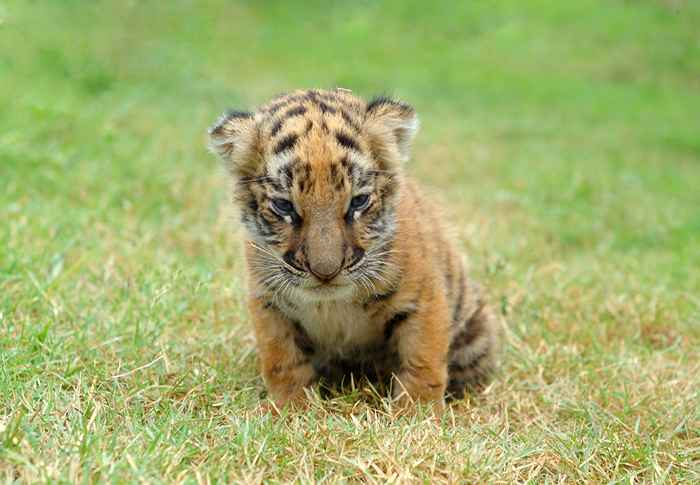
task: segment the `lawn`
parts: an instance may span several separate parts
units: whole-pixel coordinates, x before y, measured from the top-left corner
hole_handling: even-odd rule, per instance
[[[488,1],[429,3],[416,1],[366,2],[193,2],[0,0],[0,479],[4,481],[123,482],[298,481],[439,482],[700,482],[700,2],[677,0]],[[347,87],[363,95],[392,93],[415,105],[423,123],[408,170],[444,201],[475,275],[509,324],[502,371],[485,393],[454,404],[439,422],[425,410],[399,417],[374,389],[362,385],[324,400],[314,397],[311,411],[275,418],[260,411],[262,385],[246,307],[239,227],[229,205],[228,183],[216,159],[205,151],[206,129],[226,107],[248,108],[293,87]]]

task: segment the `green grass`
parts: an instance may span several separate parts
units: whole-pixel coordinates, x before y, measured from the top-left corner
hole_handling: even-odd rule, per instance
[[[700,4],[691,0],[510,1],[452,2],[428,8],[426,2],[188,2],[97,2],[0,0],[0,477],[6,481],[334,481],[601,482],[690,482],[700,480],[700,25]],[[454,405],[439,424],[424,413],[397,418],[370,388],[316,401],[309,412],[276,419],[260,412],[262,386],[245,305],[239,229],[232,220],[223,170],[204,148],[206,129],[225,107],[250,107],[285,89],[341,85],[363,95],[391,92],[415,104],[423,123],[409,170],[446,200],[475,276],[482,280],[510,325],[502,374],[484,395]]]

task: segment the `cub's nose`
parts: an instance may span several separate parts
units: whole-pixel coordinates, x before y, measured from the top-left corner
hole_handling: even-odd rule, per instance
[[[342,265],[335,264],[330,261],[326,261],[313,265],[309,265],[309,270],[316,278],[325,283],[329,282],[338,275],[342,268]]]

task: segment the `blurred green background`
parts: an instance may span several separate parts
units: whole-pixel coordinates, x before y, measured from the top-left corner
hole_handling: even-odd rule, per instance
[[[698,198],[700,37],[698,33],[699,3],[646,0],[621,1],[536,2],[490,1],[428,5],[418,2],[206,2],[206,9],[199,2],[2,2],[0,95],[3,198],[22,207],[25,214],[48,203],[78,212],[59,211],[76,229],[99,210],[108,210],[139,190],[149,191],[148,200],[132,209],[154,217],[174,177],[211,172],[215,163],[203,150],[203,132],[226,107],[252,108],[274,94],[298,87],[347,87],[366,96],[381,92],[397,95],[414,104],[423,119],[423,131],[417,141],[416,172],[442,188],[479,194],[479,204],[509,204],[543,224],[559,250],[594,251],[597,246],[640,263],[660,265],[653,278],[698,288],[696,243],[700,228]],[[89,204],[76,199],[80,189],[88,194]],[[516,239],[527,229],[512,228]]]
[[[658,430],[676,426],[661,411],[669,408],[697,424],[698,418],[679,389],[617,389],[623,381],[641,383],[647,371],[674,368],[684,383],[696,382],[700,279],[700,1],[664,0],[388,2],[60,1],[0,0],[0,431],[6,476],[96,478],[113,464],[128,477],[131,469],[118,451],[143,429],[162,430],[162,415],[209,420],[255,408],[260,386],[246,320],[239,241],[227,202],[227,184],[215,158],[205,151],[206,129],[226,107],[251,109],[277,93],[301,87],[346,87],[363,96],[391,93],[415,105],[423,123],[408,170],[443,197],[476,276],[483,280],[510,325],[511,343],[499,397],[515,404],[525,394],[560,379],[573,406],[594,402],[611,413],[634,392],[645,403],[640,415],[663,420]],[[135,454],[136,468],[146,475],[175,477],[190,461],[165,462],[147,450],[181,446],[160,442]],[[682,454],[690,442],[672,439],[633,456],[640,470],[656,473],[650,457],[673,455],[688,468],[698,456]],[[632,446],[633,415],[622,414],[598,438]],[[84,398],[103,405],[92,444],[83,450]],[[161,407],[194,389],[200,408]],[[49,417],[72,404],[81,411],[64,425]],[[112,377],[152,362],[150,366],[118,386]],[[532,382],[530,375],[538,365],[550,370],[552,380]],[[77,475],[52,474],[77,457]],[[585,394],[597,386],[620,391],[617,397]],[[600,481],[615,476],[611,463],[599,462]],[[289,478],[297,465],[279,464],[278,477]],[[551,409],[551,419],[574,419],[585,428],[585,415],[564,418]],[[608,362],[610,375],[592,372],[597,362]],[[232,446],[255,448],[265,437]],[[532,443],[548,443],[546,435],[531,435]],[[475,466],[473,480],[491,469]],[[198,425],[190,433],[211,433],[212,429]],[[113,423],[131,423],[113,435]],[[460,466],[448,453],[444,466]],[[328,461],[328,473],[345,473]]]

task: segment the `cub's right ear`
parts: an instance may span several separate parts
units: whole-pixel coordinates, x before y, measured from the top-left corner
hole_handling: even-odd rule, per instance
[[[209,149],[220,156],[229,172],[234,176],[239,177],[254,175],[259,162],[261,158],[259,146],[259,135],[256,121],[252,113],[237,111],[227,111],[209,130]]]

